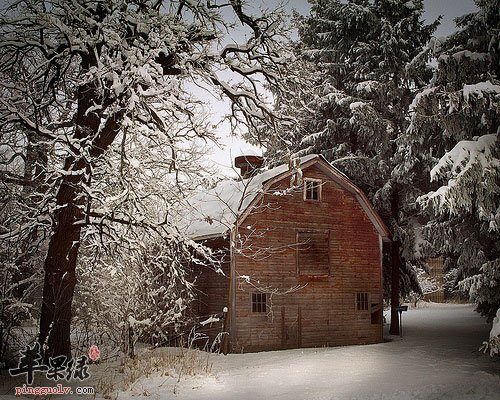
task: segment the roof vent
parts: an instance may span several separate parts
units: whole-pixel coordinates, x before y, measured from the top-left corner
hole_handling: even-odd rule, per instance
[[[243,155],[235,158],[235,167],[240,168],[240,172],[242,179],[248,178],[254,174],[263,164],[264,160],[263,157],[254,155]]]

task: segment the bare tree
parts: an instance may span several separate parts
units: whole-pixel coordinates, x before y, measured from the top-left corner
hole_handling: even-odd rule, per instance
[[[247,14],[240,0],[231,0],[224,4],[208,0],[195,2],[147,0],[47,1],[28,0],[23,2],[11,1],[0,16],[0,68],[1,80],[0,121],[3,143],[9,153],[1,173],[3,181],[15,186],[37,186],[37,181],[16,174],[16,164],[27,162],[27,150],[31,144],[43,150],[43,189],[33,209],[36,215],[26,223],[2,232],[2,240],[14,240],[23,231],[43,222],[50,235],[44,266],[45,271],[39,340],[44,345],[45,357],[70,354],[70,331],[71,307],[76,281],[75,269],[82,236],[92,227],[102,233],[114,231],[116,224],[126,227],[119,234],[129,233],[138,227],[154,231],[159,235],[173,235],[167,212],[161,221],[146,210],[150,199],[141,197],[137,186],[133,188],[125,170],[138,164],[126,155],[133,143],[160,143],[169,147],[169,154],[161,154],[176,182],[182,181],[183,164],[177,153],[196,138],[213,139],[213,133],[197,120],[202,102],[191,94],[190,87],[198,85],[229,99],[232,105],[231,120],[235,123],[253,124],[255,120],[274,117],[257,82],[263,79],[272,85],[278,85],[286,64],[279,35],[281,27],[279,12],[256,18]],[[249,31],[248,41],[223,45],[224,39],[234,26],[224,20],[223,9],[230,9],[239,24]],[[107,172],[120,171],[118,183],[108,180]],[[114,198],[100,189],[105,182],[115,190]],[[231,83],[224,81],[221,72],[228,72],[231,77],[240,77]],[[12,140],[19,144],[14,150]],[[148,157],[158,157],[151,151]]]
[[[253,165],[249,174],[242,174],[234,168],[236,178],[227,178],[208,190],[202,190],[186,200],[186,206],[182,207],[183,212],[179,219],[179,226],[186,230],[186,235],[201,241],[203,237],[216,237],[223,238],[222,243],[217,241],[215,250],[222,250],[222,254],[229,255],[230,268],[226,277],[220,269],[220,279],[229,279],[230,298],[238,290],[249,290],[266,294],[266,311],[269,319],[274,320],[273,300],[277,297],[289,295],[304,288],[307,284],[299,284],[286,287],[275,282],[269,283],[264,275],[246,275],[237,269],[236,258],[250,260],[257,263],[286,252],[306,249],[311,245],[307,241],[299,242],[296,238],[288,242],[276,243],[269,243],[269,238],[276,234],[271,226],[251,226],[246,217],[256,217],[260,214],[279,209],[281,204],[278,199],[284,196],[302,195],[303,189],[302,172],[298,159],[290,162],[288,168],[291,172],[291,177],[283,180],[284,185],[271,185],[268,181],[280,174],[275,171],[268,171]],[[230,322],[235,317],[229,317]],[[230,314],[235,310],[230,309]]]

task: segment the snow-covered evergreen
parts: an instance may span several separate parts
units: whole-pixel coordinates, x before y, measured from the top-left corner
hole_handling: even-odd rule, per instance
[[[490,336],[488,341],[483,342],[482,350],[489,353],[491,357],[496,356],[500,356],[500,309],[498,309],[495,317],[493,320],[492,327],[490,332]]]
[[[499,73],[500,67],[499,34],[500,24],[498,0],[482,0],[476,2],[479,11],[456,19],[460,30],[442,42],[428,47],[429,54],[437,58],[437,67],[431,84],[417,94],[411,105],[411,124],[399,141],[399,151],[402,161],[398,168],[398,174],[411,181],[425,174],[432,183],[431,190],[417,200],[430,219],[424,230],[425,237],[434,245],[427,252],[445,254],[448,258],[447,265],[449,269],[457,268],[455,284],[470,295],[470,299],[477,304],[479,312],[491,319],[500,305],[500,243],[499,239],[500,223],[500,147],[499,134],[500,88]]]
[[[284,126],[281,132],[264,135],[268,140],[269,157],[281,158],[289,152],[298,154],[321,153],[365,191],[392,230],[393,239],[402,244],[400,248],[403,291],[407,293],[412,286],[417,290],[418,285],[413,268],[416,238],[415,229],[419,227],[419,221],[413,217],[416,213],[412,200],[422,193],[394,176],[390,173],[399,160],[395,156],[395,142],[407,126],[407,111],[415,93],[431,76],[430,66],[410,62],[422,52],[437,24],[425,25],[422,19],[424,1],[383,0],[360,1],[314,0],[310,15],[298,18],[300,41],[296,43],[297,65],[301,71],[303,85],[291,86],[290,93],[277,95],[276,105],[280,110],[296,117],[296,125]],[[385,276],[387,284],[390,279],[387,269]]]

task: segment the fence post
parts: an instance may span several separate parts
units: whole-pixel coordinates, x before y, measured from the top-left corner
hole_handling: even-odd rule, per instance
[[[229,341],[227,329],[228,325],[228,308],[224,306],[223,311],[223,322],[222,331],[223,335],[222,342],[222,354],[227,355],[229,351],[228,347]]]

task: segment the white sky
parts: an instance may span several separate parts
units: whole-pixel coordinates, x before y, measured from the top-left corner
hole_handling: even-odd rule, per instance
[[[476,8],[473,0],[425,0],[425,7],[424,20],[429,23],[435,20],[439,14],[443,16],[441,24],[437,29],[435,35],[438,37],[445,36],[456,30],[456,26],[452,19],[465,14],[474,11]],[[226,174],[234,175],[231,166],[235,156],[246,154],[261,154],[262,150],[245,142],[243,139],[230,134],[228,124],[219,127],[218,129],[221,140],[222,148],[213,147],[213,152],[209,157],[220,169],[221,173]],[[310,8],[309,3],[305,0],[289,0],[286,8],[290,10],[295,10],[302,14],[307,14]],[[211,97],[212,109],[212,114],[216,119],[228,112],[228,105]],[[256,4],[260,3],[264,8],[272,8],[281,3],[279,0],[260,0],[253,2],[248,0],[249,4]]]

